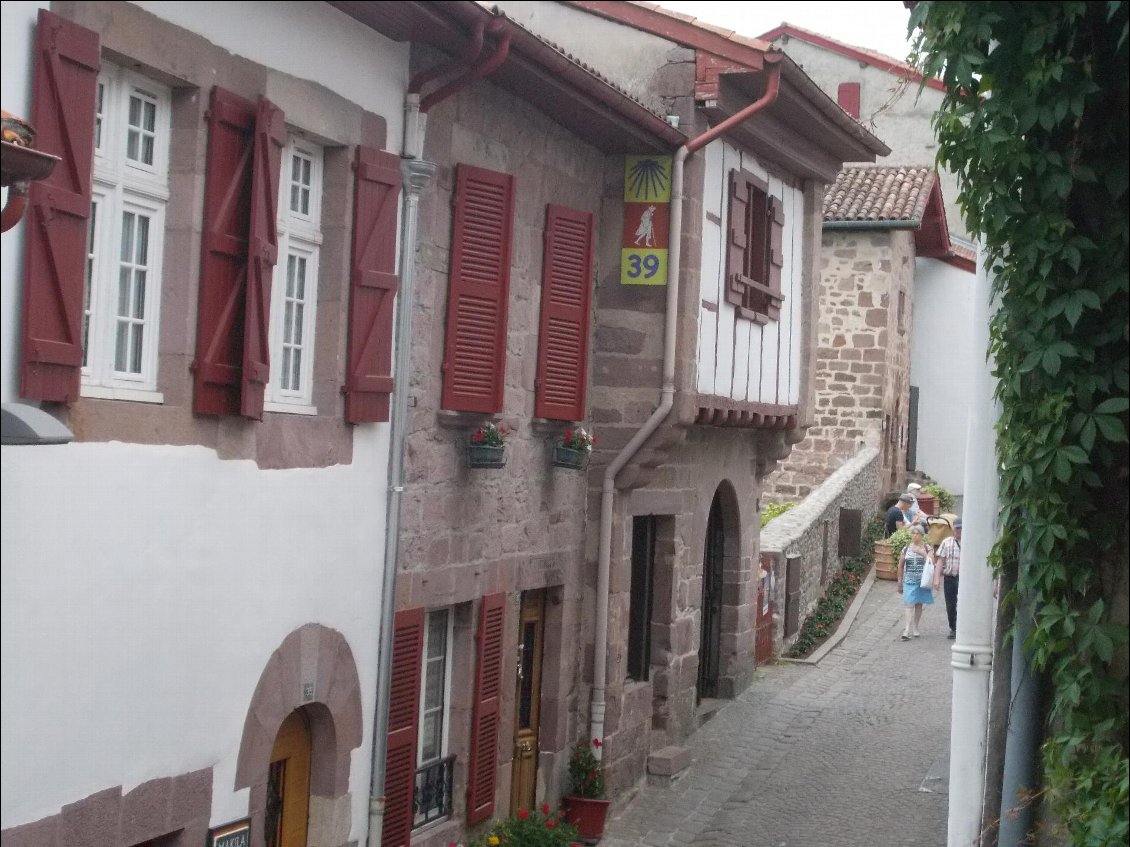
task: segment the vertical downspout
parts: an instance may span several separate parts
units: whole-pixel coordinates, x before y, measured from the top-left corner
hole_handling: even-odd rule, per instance
[[[968,419],[961,578],[959,582],[957,636],[950,655],[953,671],[948,826],[948,847],[972,847],[981,843],[980,837],[988,724],[989,685],[992,662],[993,613],[992,572],[987,562],[997,536],[999,477],[994,431],[1001,410],[994,398],[993,361],[988,357],[992,295],[984,254],[980,250],[974,288],[972,323],[974,356],[969,363],[973,402]]]
[[[491,56],[483,63],[467,70],[438,91],[428,96],[422,106],[419,88],[432,77],[446,71],[450,63],[444,63],[436,74],[426,71],[415,76],[405,97],[401,168],[405,193],[400,243],[400,277],[396,301],[395,328],[396,361],[390,414],[389,485],[386,509],[386,534],[381,603],[381,628],[378,646],[378,671],[373,738],[367,847],[380,847],[383,836],[383,822],[387,799],[385,792],[385,769],[390,701],[391,664],[394,629],[396,577],[399,561],[399,528],[404,480],[404,452],[407,430],[408,389],[411,371],[411,337],[419,197],[435,177],[436,164],[422,159],[427,109],[466,84],[491,72],[505,60],[509,47],[509,38],[506,34]],[[482,49],[481,27],[477,27],[471,38],[475,54],[466,59],[471,62]]]
[[[765,92],[755,102],[678,149],[674,156],[672,172],[672,194],[670,214],[670,249],[668,264],[662,381],[658,405],[649,418],[609,464],[604,472],[601,498],[594,640],[594,671],[590,707],[590,738],[603,740],[606,703],[608,628],[608,613],[612,527],[616,477],[667,417],[674,405],[675,379],[675,354],[678,314],[684,190],[684,164],[690,155],[773,102],[779,91],[781,54],[769,54],[764,58],[770,69]],[[602,755],[602,746],[594,750],[598,760]]]

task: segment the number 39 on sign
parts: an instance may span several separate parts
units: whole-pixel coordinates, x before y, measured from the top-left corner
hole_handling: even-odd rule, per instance
[[[668,250],[664,249],[632,248],[622,248],[621,271],[621,284],[628,285],[665,285],[667,281],[667,258]]]

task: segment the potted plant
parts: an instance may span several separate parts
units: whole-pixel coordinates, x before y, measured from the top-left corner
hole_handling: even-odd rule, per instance
[[[567,819],[586,842],[595,843],[601,838],[610,801],[604,798],[605,790],[605,781],[600,761],[596,757],[595,752],[602,745],[599,739],[580,741],[572,749],[568,765],[569,787],[563,801]]]
[[[576,429],[566,430],[562,442],[554,445],[552,459],[552,466],[573,469],[583,469],[586,465],[595,441],[595,436],[581,427]]]
[[[493,423],[487,423],[471,434],[468,445],[468,463],[471,468],[502,468],[505,464],[505,439],[509,433],[504,428],[497,426]]]
[[[539,809],[519,809],[515,815],[495,821],[487,832],[471,841],[469,847],[577,847],[577,832],[565,819],[564,810],[552,811],[548,804],[543,803]],[[464,847],[452,842],[447,847]]]
[[[897,564],[903,550],[910,541],[910,528],[902,528],[893,533],[889,538],[876,540],[874,548],[874,560],[876,577],[882,579],[893,580],[897,579]]]

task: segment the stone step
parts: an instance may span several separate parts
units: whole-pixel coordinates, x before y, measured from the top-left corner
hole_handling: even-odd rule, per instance
[[[690,764],[691,760],[690,748],[671,745],[660,749],[649,755],[647,762],[647,781],[649,785],[668,785],[674,782]]]

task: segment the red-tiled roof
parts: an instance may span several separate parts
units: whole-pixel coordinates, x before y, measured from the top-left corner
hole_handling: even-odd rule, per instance
[[[825,221],[876,221],[905,222],[911,226],[920,225],[936,178],[936,172],[930,166],[904,166],[852,165],[841,170],[834,184],[826,190],[823,209]]]

